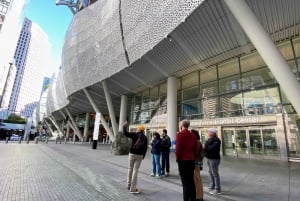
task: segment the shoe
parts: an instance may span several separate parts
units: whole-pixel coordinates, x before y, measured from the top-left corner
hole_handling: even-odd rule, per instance
[[[130,190],[130,186],[127,186],[127,189]]]
[[[153,177],[156,175],[153,173],[151,173],[150,176]]]
[[[212,191],[208,192],[212,195],[220,195],[221,193],[221,191],[217,190]]]
[[[162,177],[160,175],[156,175],[155,178],[157,178],[157,179]]]
[[[139,194],[140,193],[140,189],[136,188],[136,189],[129,191],[129,193],[134,194]]]
[[[168,177],[169,175],[168,171],[165,175],[165,177]]]
[[[214,187],[207,186],[209,187],[205,187],[205,189],[210,190],[214,190]]]

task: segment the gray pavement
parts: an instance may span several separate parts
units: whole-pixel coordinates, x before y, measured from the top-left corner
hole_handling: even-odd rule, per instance
[[[171,173],[170,177],[158,179],[153,178],[148,175],[151,173],[151,165],[150,154],[148,153],[141,165],[138,181],[138,187],[141,187],[142,193],[138,195],[129,194],[126,188],[127,155],[117,156],[113,155],[110,150],[110,145],[104,144],[98,144],[97,150],[91,149],[91,145],[85,144],[57,144],[50,142],[47,144],[34,144],[0,143],[0,162],[1,166],[0,185],[0,200],[6,201],[59,200],[105,200],[129,200],[182,201],[182,189],[180,179],[178,175],[177,166],[173,153],[171,153]],[[220,167],[220,171],[222,188],[223,194],[216,196],[212,196],[205,190],[205,201],[211,201],[215,200],[224,201],[248,201],[252,200],[261,201],[300,201],[300,195],[299,187],[300,183],[300,163],[291,163],[275,161],[240,159],[228,157],[223,157]],[[208,174],[206,164],[201,172],[204,185],[208,185]]]

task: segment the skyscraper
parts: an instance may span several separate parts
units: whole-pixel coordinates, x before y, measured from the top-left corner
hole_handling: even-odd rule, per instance
[[[26,117],[30,117],[38,102],[39,101],[42,89],[44,76],[43,73],[45,67],[49,64],[50,54],[50,44],[47,36],[41,28],[36,24],[27,18],[25,18],[22,27],[17,45],[14,57],[17,70],[16,76],[8,108],[9,113],[14,113],[19,114]]]
[[[13,59],[15,48],[17,43],[18,37],[21,27],[21,18],[25,4],[26,4],[27,0],[4,0],[0,2],[0,96],[2,96],[4,84],[7,79],[8,72],[10,67],[10,63],[13,63]]]

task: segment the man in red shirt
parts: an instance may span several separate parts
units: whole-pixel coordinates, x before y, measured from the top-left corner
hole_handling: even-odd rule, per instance
[[[175,148],[176,160],[178,164],[179,173],[180,175],[183,188],[183,200],[186,201],[195,201],[196,197],[194,179],[195,158],[197,154],[197,140],[194,134],[191,133],[188,129],[190,122],[187,120],[182,120],[179,124],[179,133],[177,133],[176,138],[176,146]]]

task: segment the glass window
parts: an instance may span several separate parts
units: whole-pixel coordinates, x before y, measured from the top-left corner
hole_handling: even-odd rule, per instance
[[[300,38],[295,39],[293,40],[293,44],[295,52],[295,55],[297,58],[300,57]]]
[[[159,85],[159,96],[167,96],[167,83],[162,83],[164,84]]]
[[[150,94],[149,93],[149,89],[148,89],[142,92],[143,101],[145,99],[148,99]]]
[[[217,73],[215,65],[214,67],[211,67],[207,69],[200,71],[200,83],[203,84],[201,83],[206,83],[212,81],[217,80]]]
[[[220,97],[220,106],[221,112],[220,110],[221,117],[241,116],[243,115],[242,107],[243,105],[243,99],[240,92],[236,94],[232,94],[226,95]]]
[[[216,82],[212,82],[200,85],[201,94],[200,94],[202,98],[207,97],[208,97],[212,96],[217,95],[217,82],[215,81]]]
[[[237,76],[234,76],[226,78],[219,80],[219,90],[220,94],[225,93],[236,91],[240,89],[241,89],[240,83],[241,84],[239,81],[240,79],[239,75],[235,75]]]
[[[156,86],[152,88],[150,90],[150,97],[158,97],[158,86]]]
[[[279,94],[278,87],[274,87],[272,88],[262,89],[249,91],[243,93],[244,97],[244,102],[245,114],[248,115],[272,114],[276,114],[281,112],[281,107]]]
[[[246,73],[242,74],[243,88],[244,89],[253,89],[256,87],[263,86],[269,84],[276,83],[276,81],[272,74],[268,68],[264,68],[256,70]]]
[[[242,56],[240,60],[241,68],[241,72],[245,72],[253,70],[261,67],[266,66],[266,65],[260,55],[257,52],[243,57]]]
[[[194,99],[199,97],[199,88],[198,86],[196,87],[185,89],[183,91],[183,101],[188,100]]]
[[[192,119],[189,117],[194,114],[195,115],[197,115],[198,114],[200,110],[199,108],[200,104],[199,105],[199,100],[196,101],[185,103],[182,104],[183,117],[186,118]]]
[[[227,62],[223,64],[220,64],[218,67],[219,78],[229,77],[230,76],[234,75],[239,74],[239,66],[238,59],[234,59],[234,60]]]
[[[294,58],[292,47],[290,41],[283,43],[278,46],[278,48],[282,55],[285,59],[285,60],[289,60],[293,58]]]
[[[182,89],[185,89],[191,87],[200,85],[199,84],[199,78],[197,70],[196,72],[194,72],[183,77],[182,78]]]
[[[203,118],[215,118],[217,115],[218,102],[216,101],[218,101],[217,97],[211,97],[207,98],[205,96],[202,100],[201,104],[202,108]]]

